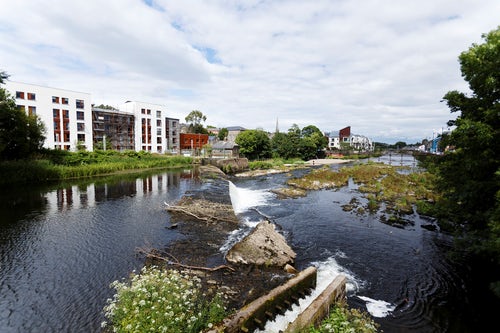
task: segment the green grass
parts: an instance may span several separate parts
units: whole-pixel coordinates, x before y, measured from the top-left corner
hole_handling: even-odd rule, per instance
[[[28,183],[41,183],[58,180],[93,177],[134,170],[140,170],[160,168],[176,168],[191,165],[193,160],[189,157],[179,156],[170,156],[131,151],[123,152],[109,151],[81,152],[51,151],[47,150],[35,159],[12,161],[4,161],[0,162],[0,185]]]

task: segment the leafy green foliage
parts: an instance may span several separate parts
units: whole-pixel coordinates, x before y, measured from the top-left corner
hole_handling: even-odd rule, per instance
[[[51,150],[47,149],[42,151],[36,159],[20,161],[8,161],[0,162],[0,173],[10,177],[0,177],[0,184],[5,184],[39,182],[75,178],[81,178],[113,173],[128,170],[138,170],[154,168],[173,168],[192,164],[192,160],[190,157],[157,155],[142,151],[141,152],[129,151],[124,152],[110,151],[98,151],[90,152],[84,151],[76,152],[72,152],[60,150]]]
[[[286,158],[284,159],[299,158],[306,160],[319,157],[322,153],[324,148],[328,145],[328,140],[316,126],[310,125],[305,127],[301,130],[295,123],[288,131],[288,133],[276,133],[271,140],[271,148],[273,157]]]
[[[474,44],[466,51],[462,52],[459,58],[462,75],[468,83],[473,93],[469,96],[457,91],[449,91],[444,98],[451,111],[460,113],[456,120],[452,120],[448,123],[457,126],[447,139],[447,144],[455,146],[455,151],[435,160],[434,170],[439,176],[438,184],[446,199],[446,209],[457,218],[456,223],[471,231],[486,231],[486,235],[498,204],[496,196],[500,188],[500,179],[497,173],[500,168],[500,71],[500,27],[483,36],[485,42],[479,45]]]
[[[271,152],[270,147],[270,140],[268,136],[264,131],[260,130],[247,130],[240,133],[237,137],[235,141],[240,147],[240,153],[244,156],[251,160],[267,158],[270,157]]]
[[[228,135],[228,130],[227,128],[224,128],[220,129],[220,130],[218,134],[218,139],[221,140],[221,141],[226,139]]]
[[[378,329],[378,324],[375,323],[367,313],[356,309],[350,309],[344,304],[340,303],[333,306],[330,310],[329,316],[323,320],[320,326],[316,328],[312,327],[309,329],[309,333],[375,333]]]
[[[27,115],[25,111],[18,109],[13,98],[8,93],[5,89],[0,88],[0,160],[11,160],[28,158],[41,149],[45,138],[45,129],[44,125],[36,115]],[[0,83],[3,83],[8,77],[4,72],[0,72]]]
[[[499,239],[500,221],[500,75],[500,26],[497,29],[483,35],[484,43],[472,45],[468,50],[461,53],[459,59],[462,75],[468,83],[472,92],[470,96],[458,91],[450,91],[444,97],[451,112],[459,114],[455,120],[450,120],[447,124],[456,126],[447,139],[447,143],[455,148],[455,151],[423,161],[437,176],[437,187],[443,194],[443,198],[438,204],[446,213],[448,219],[439,221],[450,223],[469,240],[463,243],[467,249],[481,254],[487,258],[492,258],[495,265],[490,271],[500,270],[500,243]]]
[[[179,332],[196,333],[208,328],[219,322],[226,316],[226,312],[221,294],[208,297],[202,293],[201,281],[195,276],[183,274],[175,270],[165,270],[154,267],[144,267],[139,274],[133,274],[130,281],[121,282],[115,281],[110,285],[117,291],[113,298],[109,300],[104,310],[107,321],[102,323],[101,327],[111,326],[114,332],[170,332],[175,333]]]
[[[203,134],[208,134],[208,129],[204,128],[202,122],[205,122],[207,118],[201,111],[197,110],[192,110],[185,118],[186,122],[190,124],[189,127],[189,131],[190,133]]]

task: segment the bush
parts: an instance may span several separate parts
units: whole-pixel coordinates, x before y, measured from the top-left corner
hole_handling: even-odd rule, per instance
[[[318,328],[310,327],[309,333],[355,333],[373,333],[377,332],[378,326],[370,317],[368,313],[360,311],[356,309],[349,309],[344,303],[340,303],[331,308],[329,317],[323,320],[321,324]]]
[[[117,290],[113,299],[108,299],[108,304],[104,307],[105,316],[109,322],[103,322],[101,327],[109,327],[115,332],[199,332],[221,321],[227,315],[223,304],[221,295],[217,294],[209,300],[207,296],[202,293],[201,282],[196,276],[190,276],[174,270],[165,270],[154,267],[144,267],[139,274],[133,274],[130,281],[123,282],[115,281],[110,285]]]

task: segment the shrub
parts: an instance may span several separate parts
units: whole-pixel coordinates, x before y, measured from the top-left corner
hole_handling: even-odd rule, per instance
[[[330,315],[322,321],[321,325],[317,328],[310,327],[309,333],[349,333],[353,332],[360,333],[373,333],[377,332],[378,326],[370,317],[368,313],[355,309],[350,309],[343,303],[338,303],[330,309]]]
[[[175,270],[166,270],[155,267],[144,267],[139,274],[133,274],[130,281],[123,282],[115,281],[110,286],[117,290],[113,299],[108,299],[108,303],[103,310],[108,321],[102,322],[102,327],[109,327],[115,332],[198,332],[210,327],[223,319],[227,315],[220,295],[216,295],[209,300],[207,296],[202,293],[201,282],[197,277],[181,273]]]

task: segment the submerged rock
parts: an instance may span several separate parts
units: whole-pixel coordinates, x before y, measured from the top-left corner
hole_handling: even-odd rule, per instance
[[[277,232],[274,225],[268,221],[263,221],[258,224],[252,232],[241,241],[233,246],[228,252],[226,256],[226,260],[232,263],[248,264],[283,267],[295,261],[296,254],[286,242],[284,236]]]

